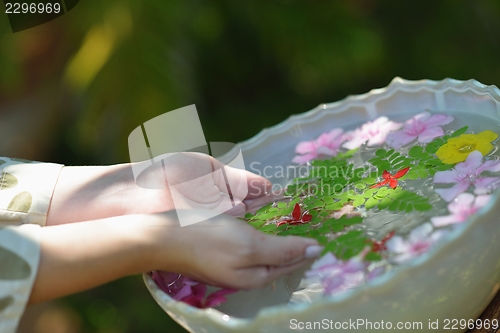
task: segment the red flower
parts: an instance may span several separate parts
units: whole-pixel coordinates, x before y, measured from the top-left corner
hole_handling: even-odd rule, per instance
[[[388,240],[394,236],[395,232],[394,230],[387,235],[380,241],[373,241],[372,250],[372,251],[376,252],[387,249],[385,244],[386,244]]]
[[[384,170],[382,176],[384,180],[374,185],[370,186],[370,188],[374,188],[382,186],[388,184],[393,189],[397,188],[398,182],[397,178],[398,179],[405,175],[411,167],[407,167],[403,169],[397,172],[396,172],[394,176],[389,173],[388,171]]]
[[[280,221],[275,225],[279,226],[287,223],[290,225],[303,224],[308,222],[312,220],[312,215],[308,214],[303,214],[303,216],[301,212],[300,205],[296,203],[293,210],[292,215],[292,219],[282,220],[284,221]]]

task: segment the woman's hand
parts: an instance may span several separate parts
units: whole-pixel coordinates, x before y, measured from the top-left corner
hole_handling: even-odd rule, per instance
[[[269,194],[272,184],[265,178],[240,169],[225,167],[225,176],[220,172],[222,164],[208,155],[194,153],[179,153],[173,157],[149,167],[135,180],[132,171],[132,164],[105,166],[75,167],[63,167],[54,192],[47,219],[47,225],[54,225],[66,223],[92,220],[121,215],[158,213],[176,209],[201,209],[214,210],[237,216],[277,199],[273,194]],[[228,206],[229,193],[228,189],[234,189],[235,183],[242,187],[248,188],[248,194],[238,197],[239,190],[232,194],[235,203],[235,207]],[[173,187],[178,199],[174,202],[171,191]],[[228,187],[225,179],[231,180],[233,187]]]
[[[217,286],[241,289],[249,289],[261,287],[271,282],[280,276],[292,272],[308,263],[320,253],[321,249],[313,239],[290,236],[282,237],[265,235],[231,216],[221,215],[199,223],[181,228],[174,211],[165,213],[150,215],[128,215],[99,220],[46,227],[41,229],[41,254],[39,268],[30,299],[30,303],[46,301],[88,289],[125,276],[153,270],[164,270],[180,273],[197,280]]]
[[[291,236],[272,236],[259,232],[244,222],[227,215],[220,215],[196,224],[180,228],[177,223],[171,224],[176,219],[174,211],[163,214],[159,214],[154,217],[158,222],[148,222],[150,236],[154,241],[151,256],[151,270],[162,270],[180,273],[201,282],[221,287],[240,289],[250,289],[262,287],[272,282],[280,276],[293,272],[319,255],[322,249],[314,239]],[[201,210],[195,214],[204,214]]]

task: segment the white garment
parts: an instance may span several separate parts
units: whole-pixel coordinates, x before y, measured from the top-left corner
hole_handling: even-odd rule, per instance
[[[40,227],[45,225],[47,214],[54,189],[60,172],[63,166],[58,164],[33,162],[3,157],[0,157],[0,333],[14,333],[24,311],[32,289],[38,269],[40,253],[39,240],[39,233]]]

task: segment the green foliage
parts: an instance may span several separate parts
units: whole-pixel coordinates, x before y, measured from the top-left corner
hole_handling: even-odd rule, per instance
[[[409,212],[416,211],[426,211],[431,209],[433,207],[428,202],[428,198],[419,195],[410,191],[401,189],[400,186],[394,189],[383,187],[377,191],[370,193],[370,196],[365,204],[366,209],[370,209],[376,207],[380,209],[387,209],[391,211]]]
[[[352,230],[338,237],[326,244],[325,248],[323,253],[331,252],[338,258],[342,260],[347,260],[357,255],[366,247],[370,245],[370,239],[365,235],[363,231],[359,230]]]
[[[415,159],[411,157],[405,156],[398,152],[393,149],[387,150],[383,149],[379,149],[375,152],[376,156],[368,161],[378,169],[380,175],[383,171],[387,171],[392,173],[407,167],[412,166]]]

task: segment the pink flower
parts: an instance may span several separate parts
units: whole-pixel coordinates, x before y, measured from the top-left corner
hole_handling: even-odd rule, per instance
[[[439,194],[445,201],[450,202],[460,194],[468,190],[470,186],[475,186],[474,193],[477,194],[486,194],[500,179],[499,177],[478,177],[484,171],[496,172],[500,171],[500,161],[486,161],[482,163],[482,155],[480,151],[475,151],[470,153],[465,161],[457,164],[453,170],[436,172],[434,176],[434,183],[445,183],[454,184],[451,188],[435,189],[435,192]]]
[[[380,117],[372,122],[368,122],[364,124],[359,128],[353,131],[347,132],[344,139],[349,140],[343,144],[343,148],[352,149],[358,148],[367,141],[367,146],[372,146],[379,145],[384,143],[389,132],[400,128],[402,124],[389,121],[387,117]]]
[[[238,290],[230,289],[221,289],[205,297],[207,289],[206,285],[190,279],[176,273],[161,271],[154,271],[150,274],[161,290],[173,297],[173,299],[184,302],[195,307],[202,308],[218,306],[227,300],[224,296],[235,292]]]
[[[448,205],[448,209],[452,215],[445,216],[433,217],[430,219],[435,227],[441,227],[466,221],[469,217],[477,212],[480,208],[485,206],[490,200],[491,196],[487,195],[483,195],[475,196],[469,193],[462,193],[453,202]]]
[[[234,289],[221,289],[206,296],[207,286],[201,283],[195,283],[193,284],[187,284],[178,294],[174,296],[174,299],[182,301],[192,306],[199,308],[216,307],[228,300],[224,297],[227,295],[238,291]]]
[[[412,230],[406,239],[400,236],[393,236],[386,244],[387,250],[398,255],[393,259],[399,263],[406,261],[428,250],[437,240],[443,236],[445,232],[442,230],[434,232],[432,226],[428,223],[427,223]]]
[[[343,136],[343,130],[338,128],[322,134],[317,139],[310,141],[305,141],[301,142],[297,145],[295,150],[298,155],[291,161],[294,163],[303,164],[313,159],[324,156],[336,156],[339,150],[341,145],[345,140]]]
[[[311,270],[307,271],[304,276],[308,279],[315,279],[319,278],[324,288],[324,293],[328,295],[333,295],[362,284],[365,280],[366,264],[361,261],[359,257],[356,257],[344,262],[338,259],[330,252],[328,252],[311,266]]]
[[[428,112],[423,112],[408,120],[403,126],[403,130],[388,134],[387,139],[387,144],[391,147],[397,149],[405,145],[418,138],[418,142],[423,143],[430,143],[434,138],[445,135],[443,129],[439,126],[448,124],[454,120],[452,116],[441,114],[436,114],[432,115]]]

